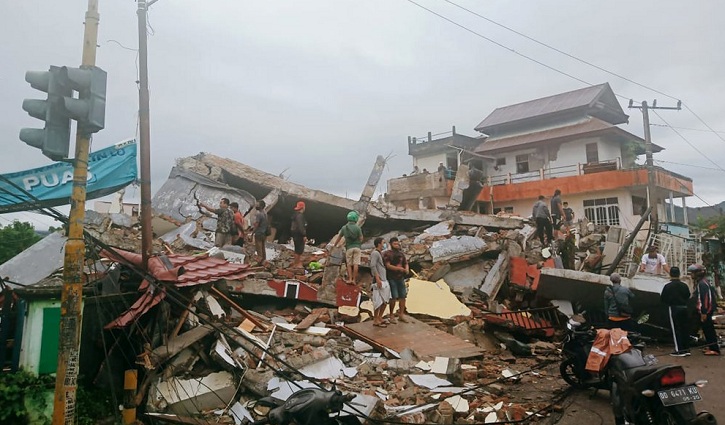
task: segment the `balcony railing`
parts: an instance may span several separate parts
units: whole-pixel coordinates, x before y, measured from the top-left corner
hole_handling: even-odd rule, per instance
[[[556,167],[543,168],[533,171],[522,173],[510,173],[499,175],[487,176],[487,185],[491,186],[527,182],[538,181],[562,177],[579,176],[598,172],[618,170],[622,169],[621,164],[621,158],[614,159],[590,163],[581,163]]]

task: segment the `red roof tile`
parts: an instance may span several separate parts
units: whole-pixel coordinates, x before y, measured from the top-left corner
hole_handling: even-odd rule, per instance
[[[184,287],[204,284],[223,279],[240,280],[250,275],[248,264],[230,263],[224,259],[214,257],[210,257],[206,254],[197,256],[181,255],[172,254],[167,256],[157,256],[149,259],[149,272],[157,279],[172,283],[178,287]],[[144,280],[138,290],[146,292],[128,310],[112,322],[106,325],[106,329],[124,327],[144,314],[164,298],[164,292],[158,292],[154,295],[150,291],[151,286],[148,281]],[[141,267],[141,256],[135,253],[117,250],[118,256],[108,252],[104,253],[110,257],[118,260],[123,259],[132,263],[138,267]],[[169,270],[166,265],[166,258],[173,268]]]

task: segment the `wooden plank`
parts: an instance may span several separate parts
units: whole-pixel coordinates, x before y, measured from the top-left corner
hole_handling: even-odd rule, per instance
[[[295,327],[296,330],[303,330],[307,329],[315,323],[322,314],[326,312],[326,308],[316,308],[307,316],[299,323]]]
[[[483,355],[483,350],[476,346],[446,332],[437,329],[409,316],[409,323],[398,323],[394,325],[389,325],[385,328],[374,327],[371,321],[346,325],[351,329],[368,339],[374,341],[376,345],[387,347],[399,353],[407,348],[411,349],[422,358],[446,357],[457,358],[464,358],[475,357]]]

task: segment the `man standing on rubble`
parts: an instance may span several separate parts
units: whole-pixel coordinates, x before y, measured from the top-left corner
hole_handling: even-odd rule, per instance
[[[232,232],[233,234],[232,243],[238,246],[243,246],[245,238],[245,230],[246,224],[243,216],[239,209],[239,205],[237,202],[233,202],[229,205],[233,213],[234,228]]]
[[[254,239],[254,244],[256,253],[259,258],[259,265],[263,265],[266,261],[266,250],[265,246],[266,238],[269,232],[269,224],[267,214],[265,210],[266,204],[264,200],[258,200],[255,206],[256,213],[255,211],[252,227],[252,231]]]
[[[400,247],[400,243],[397,237],[393,237],[389,239],[390,249],[383,253],[383,258],[385,266],[387,270],[387,275],[391,293],[390,310],[390,323],[395,324],[394,308],[397,300],[399,306],[398,315],[399,320],[404,323],[409,321],[405,317],[405,312],[407,291],[405,283],[405,279],[409,273],[409,266],[406,258]]]
[[[542,245],[546,245],[544,234],[545,232],[550,244],[553,240],[552,225],[550,219],[550,215],[549,210],[546,204],[544,195],[540,195],[537,202],[533,205],[532,215],[536,224],[536,234],[539,238]]]
[[[551,209],[552,225],[554,229],[558,230],[562,223],[562,220],[565,214],[561,197],[561,190],[556,189],[553,196],[550,201]]]
[[[689,346],[689,331],[691,327],[688,318],[687,304],[690,297],[690,291],[688,286],[680,280],[680,269],[674,265],[669,272],[671,280],[663,288],[661,295],[661,302],[668,306],[669,319],[675,346],[675,351],[670,354],[671,356],[684,357],[690,355]]]
[[[232,242],[234,224],[234,218],[232,210],[229,208],[230,202],[228,198],[225,197],[220,200],[219,208],[214,208],[200,202],[198,205],[202,208],[217,215],[217,223],[215,235],[215,246],[220,247],[231,244]]]
[[[339,232],[340,236],[344,237],[346,253],[346,266],[348,283],[353,284],[357,283],[358,272],[361,258],[361,246],[363,239],[363,232],[357,224],[360,215],[355,211],[350,211],[347,215],[347,224],[342,227]]]
[[[373,276],[372,289],[372,300],[374,309],[373,326],[386,327],[386,325],[383,321],[383,315],[386,307],[390,300],[391,296],[389,283],[387,279],[386,266],[385,266],[382,254],[384,247],[384,239],[379,237],[374,240],[374,249],[371,253],[370,258],[370,269]]]
[[[294,209],[294,213],[292,217],[291,230],[291,234],[294,246],[294,261],[292,267],[295,268],[303,268],[301,257],[303,253],[306,242],[307,244],[306,229],[307,224],[304,215],[306,207],[304,201],[298,201]]]

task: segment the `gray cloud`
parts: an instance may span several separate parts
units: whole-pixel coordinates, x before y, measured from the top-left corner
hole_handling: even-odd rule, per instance
[[[161,0],[151,8],[150,64],[153,189],[161,186],[176,158],[206,151],[229,157],[276,174],[285,169],[294,182],[356,198],[378,154],[393,155],[384,179],[410,171],[406,137],[449,130],[455,124],[459,132],[473,135],[473,127],[496,107],[583,87],[581,83],[528,61],[444,21],[403,0],[272,2]],[[667,0],[655,3],[619,1],[593,2],[548,1],[520,3],[459,0],[460,4],[554,46],[681,99],[693,107],[713,128],[725,131],[724,79],[725,57],[721,52],[721,20],[725,10],[723,2],[689,3]],[[11,155],[0,157],[0,172],[11,172],[48,163],[41,153],[17,140],[20,127],[36,124],[21,108],[22,99],[37,95],[22,79],[26,70],[79,63],[85,1],[26,0],[4,4],[0,27],[2,64],[0,75],[0,132]],[[136,54],[118,46],[137,47],[135,2],[101,1],[98,65],[109,72],[107,128],[96,136],[93,146],[104,147],[135,134],[137,109]],[[594,84],[608,80],[618,94],[640,100],[657,98],[661,105],[674,101],[550,51],[439,0],[420,0],[421,4],[529,56]],[[654,127],[653,140],[666,148],[656,159],[715,168],[668,128]],[[694,178],[696,193],[711,204],[722,201],[721,172],[667,163],[669,169]],[[711,133],[682,130],[683,135],[718,164],[725,164],[725,143]],[[704,128],[689,112],[660,112],[675,127]],[[627,131],[643,134],[640,113],[633,109]],[[695,197],[689,203],[703,205]]]

